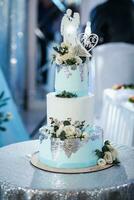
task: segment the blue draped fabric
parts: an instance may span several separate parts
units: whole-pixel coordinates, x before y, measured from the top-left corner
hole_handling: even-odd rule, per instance
[[[0,0],[0,67],[1,67],[3,71],[6,76],[7,80],[8,80],[9,76],[8,78],[9,72],[9,18],[10,4],[8,0]]]
[[[28,134],[22,122],[18,112],[15,104],[13,100],[10,92],[5,80],[2,72],[0,68],[0,92],[3,91],[5,92],[5,97],[10,97],[9,101],[8,102],[7,106],[1,108],[0,111],[9,112],[11,112],[13,116],[13,118],[8,122],[3,125],[8,129],[4,132],[0,131],[0,147],[6,145],[17,142],[28,140],[29,138]]]
[[[20,105],[24,103],[24,97],[26,86],[26,78],[27,56],[27,52],[28,28],[27,24],[28,18],[28,1],[26,0],[0,0],[0,65],[10,88],[12,92],[12,94]]]
[[[27,13],[27,8],[28,0],[0,0],[0,92],[5,91],[5,97],[11,97],[6,107],[2,107],[3,111],[7,112],[11,112],[13,115],[13,119],[9,122],[5,124],[8,131],[4,132],[0,131],[0,146],[6,145],[12,143],[22,141],[29,139],[28,133],[27,133],[16,108],[16,106],[11,96],[10,89],[13,95],[19,104],[23,104],[24,92],[26,87],[25,82],[26,76],[27,54],[27,22],[28,16],[27,18],[28,11]],[[9,91],[8,84],[10,88]]]
[[[26,0],[14,0],[10,1],[10,39],[9,43],[10,53],[9,63],[10,67],[10,71],[11,75],[10,79],[11,87],[12,91],[16,90],[15,98],[17,95],[17,102],[21,103],[19,104],[23,103],[24,92],[26,85],[25,86],[26,80],[26,75],[27,55],[27,36],[28,38],[27,31],[27,23],[28,19],[27,12],[27,7],[28,1]],[[18,101],[18,99],[20,100],[22,101]]]

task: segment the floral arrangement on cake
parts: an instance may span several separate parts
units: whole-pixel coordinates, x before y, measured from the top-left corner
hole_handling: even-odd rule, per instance
[[[2,111],[0,111],[0,131],[6,131],[5,125],[4,127],[3,124],[11,120],[12,118],[12,114],[10,112],[6,113],[5,113]],[[7,105],[7,101],[10,99],[3,96],[5,95],[4,91],[0,93],[0,108],[2,108],[2,107]]]
[[[134,89],[134,84],[117,84],[119,85],[115,85],[112,87],[114,90],[127,89]]]
[[[73,14],[71,9],[67,9],[67,10],[62,19],[61,24],[61,34],[63,38],[63,42],[61,44],[57,45],[53,48],[54,50],[53,58],[52,59],[52,63],[56,63],[54,64],[59,65],[71,66],[73,70],[74,69],[78,66],[85,62],[87,58],[91,57],[91,54],[89,53],[93,47],[95,47],[98,41],[98,36],[94,34],[90,34],[89,28],[89,24],[88,23],[86,27],[84,33],[79,33],[80,25],[80,18],[79,13],[75,12]]]
[[[39,130],[41,134],[40,137],[40,142],[41,144],[43,140],[48,138],[50,135],[51,141],[51,150],[53,159],[57,160],[56,159],[60,152],[60,151],[64,151],[66,155],[68,158],[73,154],[77,152],[83,145],[87,143],[89,139],[89,135],[86,131],[86,128],[89,127],[85,125],[85,121],[75,121],[74,124],[70,118],[68,118],[64,121],[60,121],[56,119],[52,118],[50,118],[50,126],[48,127],[44,126]]]
[[[73,66],[72,69],[76,69],[74,67],[75,64],[76,66],[81,64],[85,62],[86,61],[86,57],[81,57],[78,53],[77,48],[79,47],[74,47],[69,44],[62,42],[59,46],[53,47],[55,51],[55,54],[53,54],[53,58],[52,62],[54,63],[54,62],[58,65],[64,65],[62,64],[69,66]]]
[[[129,100],[129,102],[134,104],[134,96],[130,96],[132,97],[129,97],[128,102]]]
[[[107,164],[112,164],[117,165],[121,162],[118,160],[118,153],[116,149],[112,146],[108,140],[104,142],[104,146],[103,146],[101,151],[98,149],[95,150],[95,152],[99,159],[98,160],[98,164],[99,166],[103,166]]]
[[[68,120],[60,121],[56,120],[58,119],[50,118],[50,124],[51,124],[49,128],[48,128],[45,126],[44,125],[41,129],[40,127],[40,133],[42,134],[46,134],[46,133],[52,137],[53,138],[59,138],[61,140],[70,139],[74,139],[79,138],[81,140],[86,139],[90,136],[89,135],[86,131],[86,128],[89,127],[85,125],[85,121],[79,122],[81,121],[75,121],[74,124],[70,118],[66,119]]]

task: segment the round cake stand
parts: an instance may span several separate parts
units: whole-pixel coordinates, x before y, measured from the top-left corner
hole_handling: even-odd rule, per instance
[[[39,169],[50,172],[56,173],[71,174],[89,173],[95,172],[107,169],[113,166],[113,164],[109,164],[102,166],[97,165],[95,166],[83,168],[76,168],[70,169],[72,168],[68,169],[70,168],[66,169],[68,168],[59,168],[51,167],[45,164],[40,162],[38,156],[39,158],[38,154],[40,153],[37,152],[33,154],[30,161],[32,165]]]

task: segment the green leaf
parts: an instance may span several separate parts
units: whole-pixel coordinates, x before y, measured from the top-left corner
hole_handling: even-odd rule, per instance
[[[104,145],[110,145],[110,141],[108,140],[107,139],[104,143]]]
[[[71,98],[76,97],[78,96],[74,93],[68,92],[64,90],[64,91],[59,94],[56,94],[56,97],[67,98]]]
[[[59,127],[55,125],[54,128],[54,132],[56,132],[59,128]]]
[[[8,118],[4,118],[3,122],[8,122],[10,120]]]
[[[4,113],[0,112],[0,118],[3,118],[4,117]]]
[[[75,65],[76,63],[76,59],[74,58],[69,58],[71,59],[67,59],[66,62],[67,65]]]
[[[119,166],[120,165],[120,161],[116,158],[113,162],[113,164]]]
[[[66,138],[66,132],[64,131],[62,131],[60,135],[60,139],[63,140],[67,139]]]
[[[5,92],[3,90],[0,94],[0,99],[2,99],[4,95]]]
[[[1,105],[0,103],[0,107],[6,106],[8,104],[6,103],[2,103]]]
[[[102,148],[103,153],[110,150],[109,149],[107,146],[108,145],[104,145]]]
[[[1,126],[0,127],[0,131],[6,131],[6,128]]]
[[[86,59],[86,57],[80,57],[82,61],[82,63],[85,63]]]
[[[59,52],[58,47],[56,46],[52,48],[57,52]]]
[[[103,152],[98,149],[96,149],[95,152],[98,158],[103,158],[104,156]]]
[[[66,126],[71,125],[70,121],[66,120],[63,122],[64,126]]]
[[[9,97],[5,97],[7,98],[2,99],[2,101],[7,101],[11,98]]]

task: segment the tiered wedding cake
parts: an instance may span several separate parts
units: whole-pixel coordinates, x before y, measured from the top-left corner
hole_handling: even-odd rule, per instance
[[[53,58],[53,60],[56,64],[55,92],[47,94],[47,126],[43,126],[40,130],[41,134],[40,138],[39,157],[40,162],[45,164],[51,167],[64,168],[82,168],[96,165],[98,160],[95,150],[101,151],[103,144],[102,136],[102,132],[101,128],[91,125],[93,124],[94,110],[94,95],[89,93],[88,89],[89,87],[88,60],[90,56],[89,51],[95,46],[98,39],[96,35],[87,33],[88,27],[86,27],[85,33],[78,36],[79,18],[79,13],[74,13],[73,17],[71,10],[67,10],[67,11],[62,20],[61,27],[61,33],[63,37],[63,42],[59,47],[54,47],[55,51]]]

